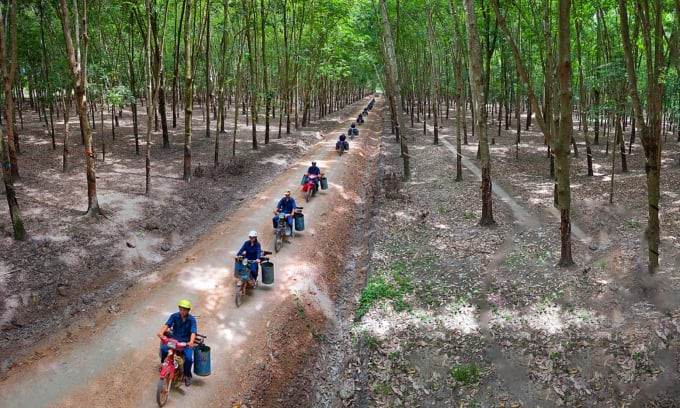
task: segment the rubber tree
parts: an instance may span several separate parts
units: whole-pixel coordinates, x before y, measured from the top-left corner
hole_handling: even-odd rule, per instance
[[[405,131],[403,116],[401,112],[402,107],[404,106],[400,90],[399,73],[390,23],[389,18],[386,0],[380,0],[380,10],[382,18],[383,28],[384,51],[387,63],[388,76],[387,80],[391,89],[390,96],[390,105],[394,116],[397,122],[395,126],[397,135],[401,149],[401,154],[403,161],[403,181],[410,181],[411,177],[410,164],[410,157],[408,151],[407,136],[401,132]]]
[[[84,142],[84,149],[86,165],[86,171],[88,206],[86,214],[90,216],[97,216],[102,213],[98,202],[92,138],[88,120],[88,103],[86,98],[87,76],[87,56],[89,39],[87,28],[87,0],[82,0],[82,16],[77,5],[74,8],[75,42],[71,34],[70,11],[65,0],[60,0],[60,11],[59,16],[61,20],[65,39],[66,52],[74,82],[77,112],[79,117],[81,135]]]
[[[16,19],[17,9],[17,4],[16,0],[12,0],[7,5],[4,1],[0,6],[0,41],[0,52],[3,86],[5,94],[5,107],[9,160],[10,166],[9,170],[13,181],[20,178],[18,160],[19,148],[18,137],[16,133],[14,115],[14,105],[13,88],[17,65],[17,23]],[[6,21],[9,21],[9,26],[6,25]],[[10,41],[9,48],[7,42]]]
[[[661,163],[662,100],[664,85],[664,75],[668,67],[664,59],[666,51],[664,45],[664,36],[662,23],[663,7],[662,2],[645,2],[638,0],[634,2],[640,26],[639,30],[644,58],[647,87],[644,93],[646,100],[646,118],[638,87],[638,79],[633,54],[633,43],[638,44],[638,38],[634,43],[631,39],[628,21],[628,1],[618,0],[620,20],[620,28],[630,93],[636,125],[641,137],[646,159],[645,166],[648,208],[648,224],[645,232],[648,254],[648,271],[651,275],[658,270],[659,264],[660,231],[659,214]]]
[[[558,60],[557,73],[559,84],[559,107],[560,115],[558,131],[554,146],[556,170],[558,204],[560,213],[561,256],[559,262],[559,266],[570,266],[574,264],[571,248],[570,195],[570,177],[569,146],[572,139],[573,124],[572,111],[572,75],[570,45],[570,0],[558,0]]]
[[[477,21],[474,0],[464,0],[467,34],[468,60],[473,103],[475,111],[474,126],[479,141],[480,161],[482,176],[481,188],[482,192],[482,214],[479,224],[485,226],[495,225],[492,208],[492,196],[491,163],[487,136],[485,99],[484,92],[485,87],[483,74],[481,45],[477,28]]]

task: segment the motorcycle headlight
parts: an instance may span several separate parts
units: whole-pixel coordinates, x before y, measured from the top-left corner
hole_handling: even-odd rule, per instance
[[[168,342],[167,344],[168,348],[173,349],[177,348],[176,347],[176,343],[174,342]]]

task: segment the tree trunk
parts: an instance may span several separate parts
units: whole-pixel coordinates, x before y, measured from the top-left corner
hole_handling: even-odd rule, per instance
[[[193,109],[193,87],[192,46],[190,37],[192,0],[186,0],[186,6],[184,24],[185,69],[184,90],[185,114],[184,141],[183,179],[186,181],[191,181],[192,173],[192,153],[191,149],[192,129],[191,129]]]
[[[210,107],[212,99],[212,93],[210,77],[210,4],[210,0],[206,0],[206,28],[205,63],[205,77],[206,85],[205,106],[204,113],[205,111],[204,119],[206,123],[206,132],[205,137],[209,138],[211,133],[210,124],[211,120],[210,111]]]
[[[637,79],[628,24],[627,1],[619,0],[620,26],[630,94],[632,102],[635,122],[638,127],[646,158],[645,168],[647,179],[648,223],[645,233],[648,249],[648,272],[653,274],[658,270],[659,262],[660,229],[659,218],[660,183],[661,161],[661,145],[660,141],[661,127],[661,100],[663,93],[663,83],[661,79],[666,69],[663,59],[664,50],[659,42],[664,41],[661,22],[662,12],[660,3],[649,4],[636,1],[636,8],[645,14],[644,18],[640,18],[645,59],[647,70],[647,123],[644,119],[642,105],[638,92]]]
[[[439,123],[438,125],[439,97],[439,79],[437,78],[437,74],[435,58],[435,52],[434,29],[432,19],[432,5],[428,0],[428,36],[430,48],[430,66],[431,84],[432,82],[430,97],[430,102],[434,104],[433,110],[434,118],[434,129],[433,144],[438,145],[438,131]]]
[[[84,6],[82,18],[78,16],[78,8],[75,9],[76,45],[72,42],[70,24],[69,11],[65,0],[60,0],[62,26],[64,33],[67,53],[69,64],[75,83],[76,106],[78,114],[86,159],[86,172],[88,203],[87,216],[99,216],[101,212],[98,202],[96,187],[96,177],[94,167],[94,154],[92,144],[92,136],[89,125],[88,106],[85,95],[87,82],[87,51],[88,43],[86,9],[86,0],[82,1]],[[82,39],[79,32],[81,21],[83,26]]]
[[[399,82],[397,62],[388,14],[386,0],[380,0],[380,8],[384,30],[384,45],[386,57],[388,64],[388,70],[390,73],[389,79],[393,91],[394,103],[393,112],[397,120],[396,130],[400,144],[403,161],[403,181],[410,181],[411,177],[410,164],[410,159],[408,151],[407,139],[406,135],[401,133],[405,129],[403,118],[401,111],[403,104]]]
[[[63,101],[64,106],[63,107],[64,129],[63,141],[62,170],[63,173],[68,173],[69,169],[69,156],[70,152],[69,147],[70,125],[71,94],[71,90],[69,88],[65,93]]]
[[[271,107],[271,97],[269,87],[267,70],[266,47],[265,24],[266,24],[265,5],[264,0],[260,0],[261,26],[261,50],[262,60],[260,66],[262,67],[263,83],[265,99],[265,144],[269,144],[270,130],[269,116]]]
[[[561,247],[560,266],[569,266],[574,264],[571,247],[570,197],[570,176],[569,145],[572,139],[573,124],[572,113],[572,85],[571,81],[572,73],[570,51],[570,24],[569,20],[570,10],[570,0],[558,0],[559,13],[558,24],[558,60],[557,73],[559,84],[559,101],[560,113],[559,126],[554,146],[556,167],[557,195],[561,219],[560,225]]]
[[[492,188],[490,155],[487,137],[486,116],[486,112],[484,92],[485,86],[482,71],[482,63],[481,46],[477,26],[474,4],[474,0],[465,0],[465,18],[468,34],[467,42],[468,48],[470,81],[472,90],[472,98],[474,106],[475,116],[474,127],[477,134],[478,135],[482,175],[481,189],[482,193],[482,216],[480,220],[480,225],[487,226],[494,225],[495,221],[493,217],[492,204]]]
[[[254,47],[251,31],[252,27],[250,15],[251,9],[246,2],[246,0],[242,0],[243,9],[245,18],[245,25],[244,29],[246,34],[246,41],[248,49],[248,55],[247,55],[249,67],[249,80],[248,84],[250,103],[252,122],[252,149],[257,150],[258,148],[256,123],[257,111],[257,96],[255,88],[257,83],[256,78],[255,65],[253,57]]]
[[[16,133],[14,115],[14,96],[12,91],[17,63],[17,42],[16,15],[17,9],[16,0],[11,0],[11,4],[6,7],[3,6],[0,24],[0,56],[2,68],[3,85],[5,92],[5,111],[7,122],[7,137],[10,168],[8,170],[11,176],[12,183],[20,178],[17,157],[20,151],[19,146],[19,139]],[[9,20],[9,28],[11,39],[9,60],[7,55],[8,37],[7,28],[4,23]]]

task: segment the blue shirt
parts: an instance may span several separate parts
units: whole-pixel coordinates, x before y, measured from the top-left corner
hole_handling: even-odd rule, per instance
[[[278,203],[276,208],[286,214],[292,214],[296,206],[295,200],[291,197],[287,200],[286,201],[286,197],[283,197]]]
[[[259,242],[255,242],[255,244],[251,246],[250,240],[244,242],[243,246],[241,248],[238,252],[238,255],[241,255],[245,250],[246,254],[246,260],[256,260],[261,258],[261,246]]]
[[[307,173],[310,174],[316,175],[320,175],[321,172],[319,167],[315,166],[310,166],[308,169]]]
[[[165,324],[170,328],[171,328],[173,333],[172,337],[182,342],[186,342],[190,341],[191,333],[197,334],[197,323],[194,317],[190,314],[188,314],[186,321],[183,321],[181,316],[179,312],[174,312],[176,313],[171,314]]]

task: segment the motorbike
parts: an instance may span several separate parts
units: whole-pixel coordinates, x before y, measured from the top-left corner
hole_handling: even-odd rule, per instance
[[[294,236],[294,228],[288,225],[287,220],[286,214],[280,211],[277,214],[277,227],[275,230],[275,235],[274,250],[278,253],[282,246],[284,242],[286,236],[290,235],[291,237]],[[301,211],[304,207],[296,207],[296,211]],[[288,228],[290,231],[288,232]]]
[[[344,152],[349,150],[349,145],[347,141],[339,141],[337,142],[336,143],[336,150],[340,156],[344,153]]]
[[[354,137],[359,135],[359,131],[357,127],[353,127],[355,128],[350,128],[348,129],[348,133],[350,137],[350,139],[354,140]]]
[[[320,179],[324,177],[323,173],[320,175],[308,174],[301,190],[306,193],[305,194],[306,201],[309,202],[310,198],[315,195],[319,188],[317,182],[318,178],[320,182]]]
[[[242,265],[242,268],[235,268],[234,274],[237,279],[235,291],[235,303],[238,308],[241,305],[244,297],[247,293],[248,289],[254,288],[257,286],[257,282],[252,280],[250,274],[250,265],[257,262],[253,260],[248,260],[242,255],[236,256],[236,265]],[[262,251],[262,257],[260,258],[261,262],[269,262],[269,257],[267,256],[273,254],[269,251]]]
[[[168,348],[168,354],[161,366],[160,373],[160,378],[157,385],[156,398],[159,407],[164,406],[167,402],[171,387],[178,388],[184,381],[184,351],[188,346],[188,342],[180,342],[173,338],[169,337],[170,332],[167,332],[161,339],[161,344],[165,344]],[[206,336],[197,333],[194,343],[195,347],[200,347],[204,342]]]
[[[363,114],[361,114],[357,117],[357,121],[356,121],[358,125],[363,124],[364,122]]]

